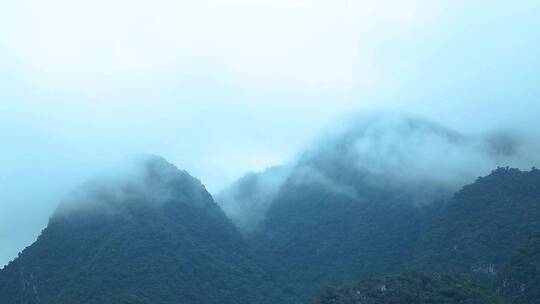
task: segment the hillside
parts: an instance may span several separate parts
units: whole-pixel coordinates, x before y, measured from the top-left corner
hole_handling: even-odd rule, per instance
[[[459,275],[455,275],[432,273],[405,272],[398,275],[376,277],[370,276],[351,286],[342,288],[328,290],[315,301],[314,304],[430,304],[434,303],[441,304],[491,304],[502,303],[493,293],[471,280]]]
[[[375,121],[365,125],[360,125],[329,137],[304,152],[293,166],[280,187],[275,193],[264,216],[264,222],[261,231],[252,238],[273,263],[271,271],[280,283],[286,286],[291,297],[305,300],[319,293],[323,288],[351,282],[371,273],[390,273],[400,271],[412,258],[413,246],[425,229],[430,216],[443,200],[451,197],[452,187],[444,181],[418,175],[414,178],[408,176],[418,165],[418,161],[410,156],[408,145],[412,138],[436,138],[450,145],[461,143],[461,137],[439,127],[419,121]],[[391,171],[392,162],[399,162],[401,166]],[[388,123],[395,124],[394,128],[386,128]],[[372,151],[383,151],[381,156]]]
[[[499,168],[488,175],[465,187],[454,195],[444,208],[432,218],[428,228],[416,246],[416,262],[421,268],[432,271],[448,271],[474,274],[478,277],[492,281],[495,277],[510,260],[517,248],[526,242],[529,237],[540,230],[540,170],[523,171],[507,168]]]
[[[538,170],[526,172],[517,169],[501,168],[475,181],[477,172],[490,172],[491,164],[506,160],[510,162],[516,152],[512,138],[497,136],[483,138],[467,136],[424,120],[389,116],[361,120],[329,133],[300,155],[293,163],[264,172],[245,176],[219,195],[219,203],[251,243],[260,261],[279,286],[284,286],[286,295],[297,301],[305,301],[326,287],[350,283],[372,273],[396,273],[403,269],[466,273],[492,285],[500,268],[506,265],[514,251],[535,231],[540,231],[539,187],[540,181]]]
[[[417,239],[422,227],[424,210],[411,205],[405,197],[402,201],[383,197],[366,201],[357,199],[338,193],[334,193],[316,185],[308,186],[286,184],[270,209],[265,222],[265,231],[256,240],[274,260],[276,265],[273,269],[277,274],[294,292],[302,297],[313,295],[325,286],[346,283],[373,272],[392,272],[400,270],[410,255],[411,244]]]
[[[37,240],[0,272],[0,297],[6,304],[69,303],[93,304],[102,303],[225,303],[307,303],[329,286],[344,286],[365,278],[355,287],[338,289],[325,293],[317,303],[357,303],[359,299],[391,303],[497,303],[493,295],[469,279],[459,276],[432,273],[461,273],[491,284],[497,283],[499,293],[513,303],[528,303],[537,296],[538,236],[528,238],[540,229],[540,171],[500,168],[464,187],[452,196],[440,183],[425,183],[423,187],[403,182],[398,177],[377,174],[365,167],[350,166],[348,157],[330,158],[319,153],[307,153],[291,168],[278,167],[260,174],[249,175],[237,182],[220,197],[228,199],[228,215],[255,216],[251,221],[231,217],[244,234],[240,233],[199,181],[158,157],[149,157],[119,176],[108,176],[88,182],[72,193],[62,202]],[[382,293],[373,288],[373,284],[390,286]],[[404,269],[418,269],[427,273],[409,272],[398,275]]]
[[[269,298],[268,287],[256,283],[264,280],[265,274],[253,261],[239,234],[198,180],[179,170],[162,159],[150,158],[144,162],[139,176],[103,183],[99,181],[83,186],[60,206],[36,242],[27,248],[12,262],[0,272],[0,297],[3,303],[55,303],[101,304],[106,303],[263,303]]]
[[[506,298],[508,304],[526,304],[539,303],[540,299],[540,234],[536,233],[527,240],[527,242],[518,249],[513,256],[510,263],[498,277],[497,291]]]

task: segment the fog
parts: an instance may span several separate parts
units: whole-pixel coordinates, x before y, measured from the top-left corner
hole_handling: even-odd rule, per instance
[[[538,139],[525,130],[494,130],[485,134],[463,133],[420,117],[389,112],[351,114],[329,124],[327,129],[291,161],[280,166],[256,174],[250,173],[217,195],[218,202],[241,231],[249,235],[261,228],[269,208],[282,191],[300,191],[307,189],[323,189],[336,195],[350,198],[360,203],[376,199],[384,192],[389,200],[394,195],[398,203],[412,204],[418,207],[447,200],[465,185],[474,182],[478,177],[487,175],[497,167],[506,166],[528,170],[540,163]],[[284,185],[301,187],[289,189]]]
[[[485,175],[497,166],[511,166],[528,169],[540,160],[536,153],[538,146],[528,131],[520,130],[494,130],[484,134],[459,132],[451,128],[423,118],[392,113],[378,113],[366,115],[356,115],[330,125],[332,129],[326,132],[303,156],[302,166],[320,166],[319,171],[326,170],[328,174],[341,174],[333,168],[350,168],[374,176],[383,176],[391,182],[396,181],[421,184],[429,181],[455,189],[481,175]]]
[[[159,209],[168,204],[184,204],[198,208],[208,208],[210,204],[215,208],[209,195],[199,180],[194,178],[185,171],[180,170],[161,157],[155,155],[137,154],[126,159],[80,185],[63,197],[58,207],[50,218],[49,223],[57,222],[86,223],[96,219],[103,219],[124,218],[133,216],[134,210],[144,210],[149,213],[155,208]]]
[[[213,195],[248,171],[261,171],[270,166],[294,162],[304,150],[314,146],[328,129],[340,129],[352,112],[387,111],[408,117],[421,117],[452,130],[465,143],[455,150],[446,139],[424,133],[416,150],[407,151],[394,161],[382,164],[375,161],[370,170],[392,170],[393,165],[418,153],[429,162],[410,162],[417,171],[402,178],[424,178],[426,172],[447,172],[437,179],[452,184],[463,175],[471,176],[490,170],[491,166],[511,157],[510,165],[530,165],[529,151],[537,152],[538,130],[540,47],[540,4],[536,1],[503,2],[481,1],[354,1],[176,1],[160,0],[149,3],[142,1],[54,1],[23,0],[0,3],[0,263],[4,264],[35,239],[63,197],[80,184],[137,152],[158,154],[201,180]],[[366,157],[378,157],[370,143],[359,140],[354,146]],[[442,155],[449,160],[443,164],[433,160]],[[392,142],[396,132],[383,140]]]

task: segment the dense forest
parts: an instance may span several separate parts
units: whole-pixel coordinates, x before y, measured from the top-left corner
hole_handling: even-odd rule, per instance
[[[199,181],[161,159],[157,158],[148,162],[141,177],[137,181],[113,186],[93,183],[84,186],[72,195],[76,201],[67,200],[60,206],[37,241],[0,272],[0,293],[1,303],[115,303],[262,303],[270,299],[279,299],[278,295],[271,294],[271,286],[259,283],[269,280],[261,267],[255,263],[253,256],[232,223],[223,213]],[[72,204],[84,204],[84,209]]]
[[[498,281],[497,290],[512,304],[522,304],[539,302],[540,296],[540,234],[536,233],[523,245],[515,252],[509,263],[498,277]]]
[[[499,168],[452,194],[433,195],[438,185],[429,185],[418,195],[397,181],[390,187],[375,176],[361,170],[352,170],[336,159],[330,166],[309,155],[294,168],[273,168],[270,172],[251,175],[236,183],[227,195],[243,198],[242,205],[256,200],[257,207],[247,212],[266,212],[251,225],[247,222],[238,223],[229,219],[199,181],[158,157],[149,158],[137,179],[118,182],[98,180],[87,183],[67,197],[54,214],[36,242],[0,271],[0,297],[5,304],[64,303],[154,303],[158,304],[181,303],[367,303],[538,303],[540,280],[540,171]],[[265,174],[272,176],[271,198],[258,195],[258,184]],[[325,179],[303,179],[307,165],[325,173]],[[244,196],[241,187],[251,189]],[[433,203],[422,203],[430,196]],[[280,181],[280,172],[288,175]]]
[[[467,278],[459,275],[433,273],[429,274],[409,271],[395,275],[391,275],[380,277],[369,276],[357,283],[351,286],[327,290],[313,303],[318,304],[407,304],[411,303],[420,304],[497,304],[503,302],[486,288]]]

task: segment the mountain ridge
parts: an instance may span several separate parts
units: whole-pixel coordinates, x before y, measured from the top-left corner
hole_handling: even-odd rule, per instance
[[[418,204],[413,192],[403,193],[397,188],[388,188],[372,182],[354,168],[343,168],[340,183],[355,185],[354,194],[340,190],[318,179],[300,179],[306,172],[276,172],[279,180],[271,201],[255,202],[268,208],[259,229],[242,235],[199,181],[160,158],[149,157],[129,178],[109,178],[88,183],[72,193],[56,210],[38,240],[0,271],[0,295],[9,303],[80,303],[84,304],[113,303],[166,304],[179,303],[307,303],[329,286],[347,285],[375,273],[387,279],[406,268],[420,270],[437,283],[437,273],[462,273],[489,287],[500,288],[501,280],[507,277],[518,277],[519,268],[502,271],[527,241],[529,234],[540,231],[540,170],[534,168],[529,171],[501,167],[465,186],[448,199]],[[253,175],[243,182],[255,192],[247,194],[244,204],[257,197],[261,176]],[[496,240],[502,235],[504,242]]]
[[[264,279],[265,273],[254,261],[250,251],[232,224],[199,181],[168,165],[160,171],[165,163],[159,162],[157,168],[154,158],[143,171],[150,180],[136,181],[137,186],[150,185],[151,189],[140,197],[141,189],[135,189],[129,184],[119,184],[113,194],[92,191],[86,198],[105,200],[94,204],[91,209],[77,210],[72,208],[66,212],[63,208],[53,217],[36,242],[27,248],[0,272],[0,294],[7,303],[118,303],[200,303],[237,303],[240,298],[255,303],[263,303],[271,291],[264,286],[255,285],[256,280]],[[170,190],[165,200],[152,201],[154,186],[161,190]],[[109,204],[113,205],[113,210],[104,212],[99,208]],[[137,191],[135,196],[125,195],[125,191]]]

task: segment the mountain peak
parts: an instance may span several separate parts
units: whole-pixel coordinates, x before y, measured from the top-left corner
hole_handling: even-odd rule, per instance
[[[137,156],[124,165],[104,175],[89,180],[67,195],[55,212],[52,219],[76,216],[105,215],[111,215],[126,212],[136,207],[157,207],[171,203],[182,203],[197,206],[203,206],[214,202],[199,180],[193,177],[187,172],[179,169],[160,156],[143,154]]]
[[[93,180],[81,186],[63,202],[35,243],[28,247],[13,261],[0,272],[0,295],[3,303],[104,303],[108,304],[119,303],[263,303],[268,296],[264,293],[271,288],[255,286],[263,270],[251,261],[249,249],[238,232],[199,181],[184,171],[179,170],[161,157],[146,156],[136,158],[134,166]]]

